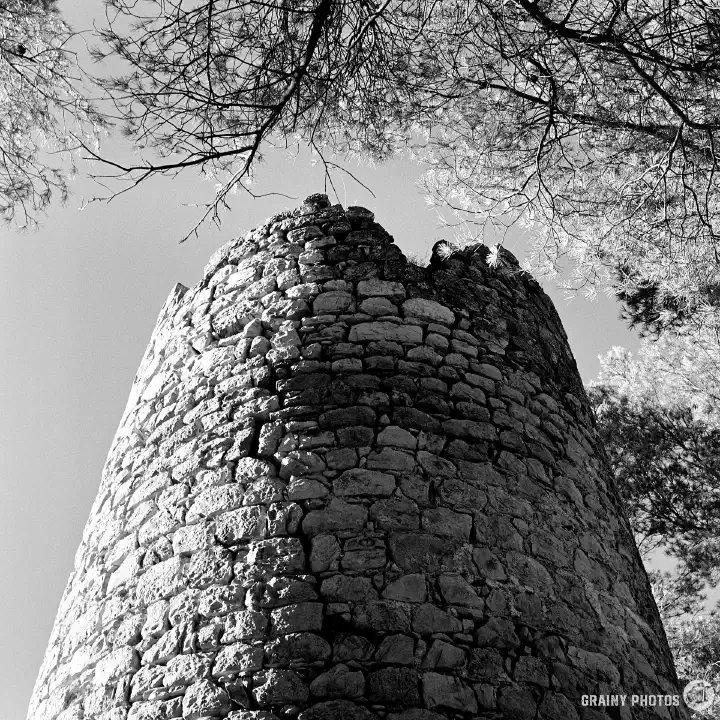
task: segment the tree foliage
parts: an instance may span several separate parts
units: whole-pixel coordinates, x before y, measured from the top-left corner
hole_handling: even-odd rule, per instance
[[[663,623],[666,627],[679,619],[686,619],[690,616],[695,618],[703,609],[703,604],[707,597],[702,591],[704,587],[704,583],[697,573],[693,573],[684,565],[680,570],[674,572],[655,570],[648,570],[648,576],[653,594]]]
[[[646,400],[638,404],[608,385],[591,389],[601,436],[606,446],[619,490],[641,551],[645,556],[660,546],[680,561],[680,573],[672,582],[661,576],[656,576],[656,582],[663,592],[669,610],[673,596],[696,597],[707,580],[714,585],[720,578],[718,551],[720,547],[720,431],[695,418],[687,406],[666,406]]]
[[[387,158],[402,141],[402,132],[410,117],[425,110],[411,92],[402,89],[399,79],[414,74],[408,69],[410,28],[420,33],[414,44],[422,45],[421,27],[426,9],[419,4],[390,11],[390,0],[379,5],[367,0],[305,2],[294,0],[247,1],[213,0],[191,4],[183,0],[108,0],[107,5],[108,26],[101,34],[104,44],[94,50],[97,60],[119,55],[131,69],[125,76],[103,81],[125,123],[125,131],[141,147],[151,147],[160,154],[158,162],[145,159],[135,166],[114,166],[138,183],[154,173],[175,173],[190,166],[223,180],[207,214],[216,215],[228,194],[248,180],[265,147],[274,143],[285,145],[301,139],[319,150],[322,143],[332,138],[339,145],[358,145],[375,158]]]
[[[662,291],[658,283],[639,277],[638,273],[627,267],[617,267],[614,273],[619,285],[614,293],[622,305],[621,319],[627,321],[630,328],[638,330],[642,336],[659,338],[661,334],[669,330],[677,330],[685,327],[698,311],[696,298],[685,299]]]
[[[22,227],[35,227],[39,214],[47,207],[52,195],[57,193],[63,201],[68,195],[68,165],[58,160],[70,158],[73,150],[79,148],[81,141],[87,143],[94,140],[105,122],[79,90],[79,80],[74,53],[66,47],[72,33],[50,1],[4,0],[0,5],[0,213],[4,220]],[[69,172],[74,171],[71,159]]]
[[[264,145],[302,140],[323,153],[359,153],[379,160],[408,149],[431,167],[423,181],[433,201],[470,213],[479,222],[526,223],[533,227],[535,268],[553,273],[568,257],[575,266],[574,285],[617,284],[616,268],[629,268],[632,282],[638,278],[679,299],[712,306],[720,279],[717,249],[718,223],[717,133],[720,123],[720,12],[702,0],[579,0],[480,0],[381,0],[199,0],[108,0],[108,24],[97,57],[120,55],[130,71],[105,84],[136,143],[159,151],[160,158],[114,168],[137,183],[153,173],[172,173],[188,167],[200,168],[221,180],[210,214],[250,175]]]
[[[480,91],[452,110],[429,151],[433,169],[427,177],[427,187],[438,200],[488,215],[502,213],[535,223],[535,264],[553,274],[567,258],[574,264],[574,285],[591,287],[599,280],[631,290],[638,279],[679,300],[711,305],[718,280],[716,138],[718,126],[719,48],[715,40],[720,28],[720,15],[707,2],[646,0],[635,2],[532,3],[521,0],[488,10],[483,39],[478,38],[463,72]],[[619,267],[631,272],[613,277]]]
[[[601,358],[601,372],[595,384],[611,386],[618,396],[627,398],[630,407],[674,408],[690,412],[694,421],[702,422],[710,428],[720,428],[720,330],[709,316],[704,327],[696,332],[667,332],[658,339],[646,338],[635,355],[621,347],[615,347]]]
[[[588,391],[596,411],[599,431],[607,448],[619,488],[642,554],[646,559],[660,546],[679,561],[675,574],[653,572],[651,576],[655,597],[665,621],[699,611],[705,583],[715,584],[720,577],[718,550],[720,546],[720,416],[718,412],[720,393],[720,345],[716,331],[709,326],[698,334],[666,333],[656,340],[646,339],[635,356],[621,348],[614,348],[601,359],[602,373]]]
[[[679,621],[665,622],[665,628],[679,678],[682,686],[691,680],[704,679],[710,682],[716,687],[720,684],[720,617],[705,615]],[[718,720],[720,716],[720,705],[716,702],[710,710],[702,715],[710,720]]]

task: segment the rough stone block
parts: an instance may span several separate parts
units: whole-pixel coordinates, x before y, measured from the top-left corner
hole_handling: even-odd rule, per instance
[[[200,492],[192,501],[188,509],[186,521],[190,523],[242,506],[244,494],[241,486],[234,484],[228,484],[215,487],[210,487]]]
[[[282,670],[270,669],[255,675],[255,685],[252,692],[254,700],[260,705],[304,704],[307,700],[309,695],[309,689],[301,677],[291,670]]]
[[[571,701],[558,692],[546,691],[541,702],[538,707],[539,712],[541,716],[551,718],[558,717],[567,720],[578,720],[579,716]]]
[[[363,697],[365,690],[365,677],[361,671],[352,671],[345,664],[340,664],[333,667],[327,672],[320,674],[310,685],[310,690],[314,696],[321,698],[347,698],[354,699]]]
[[[139,659],[135,650],[130,647],[122,647],[114,650],[97,663],[94,675],[94,683],[98,685],[104,685],[117,680],[124,675],[133,673],[139,667]]]
[[[364,572],[385,567],[387,558],[385,540],[378,538],[363,537],[347,539],[344,544],[341,562],[341,569],[352,572]]]
[[[412,625],[413,631],[423,634],[440,633],[454,633],[462,631],[462,622],[456,617],[449,612],[441,609],[429,603],[425,603],[418,606],[414,609]]]
[[[331,654],[331,646],[326,640],[316,634],[308,633],[297,633],[271,639],[265,645],[265,651],[268,664],[273,665],[286,665],[292,662],[304,662],[309,664],[322,666]]]
[[[173,551],[176,555],[189,554],[209,547],[213,543],[214,525],[202,522],[197,524],[180,527],[174,532],[172,540]]]
[[[298,538],[274,538],[268,540],[255,542],[249,550],[246,560],[248,565],[270,574],[283,574],[302,573],[305,568],[305,556],[303,548]]]
[[[298,504],[294,503],[271,503],[267,511],[267,529],[270,536],[292,535],[296,533],[303,516],[302,508]]]
[[[375,522],[378,528],[386,531],[405,530],[419,530],[420,516],[417,504],[408,498],[394,495],[386,500],[381,500],[370,505],[369,514],[370,519]]]
[[[219,615],[223,615],[232,610],[237,609],[242,606],[245,596],[245,589],[240,585],[236,583],[226,586],[212,586],[207,588],[200,593],[198,597],[198,613],[204,617],[211,617]]]
[[[407,706],[417,705],[420,701],[420,694],[418,688],[418,673],[414,669],[390,667],[370,673],[368,680],[369,690],[369,698],[372,702],[387,703],[394,705]]]
[[[403,603],[394,601],[375,601],[377,602],[359,603],[353,608],[353,624],[355,628],[379,632],[410,632],[410,608]]]
[[[326,601],[339,603],[358,602],[365,602],[378,599],[378,592],[369,579],[361,577],[349,577],[339,574],[331,577],[323,581],[320,590],[321,594]]]
[[[409,498],[415,502],[425,505],[429,504],[429,498],[430,482],[425,478],[420,475],[402,475],[399,482],[401,491],[405,497]],[[419,513],[418,515],[418,528],[419,526]]]
[[[139,579],[136,588],[136,597],[140,606],[146,606],[161,598],[168,598],[180,592],[184,586],[184,579],[182,575],[183,561],[178,557],[173,557],[149,568]]]
[[[443,430],[450,436],[458,437],[464,440],[472,442],[483,441],[493,441],[497,439],[497,430],[492,424],[476,422],[469,420],[447,420],[442,423]]]
[[[350,293],[341,291],[322,292],[314,298],[313,305],[313,311],[316,315],[329,314],[337,314],[345,312],[350,308],[353,303],[353,297]]]
[[[284,500],[286,491],[286,484],[281,480],[270,478],[261,477],[250,482],[246,488],[243,500],[243,506],[262,505],[266,505]]]
[[[399,634],[385,636],[375,654],[375,661],[386,664],[412,666],[414,663],[414,641],[411,636]]]
[[[280,477],[286,481],[292,476],[301,476],[307,474],[314,474],[323,472],[327,467],[325,462],[318,454],[306,451],[291,451],[281,460]]]
[[[323,621],[323,604],[315,602],[304,602],[288,605],[271,611],[271,627],[274,635],[283,635],[300,632],[313,632],[321,630]]]
[[[210,656],[203,654],[194,654],[190,655],[178,655],[169,660],[166,667],[157,668],[164,673],[163,681],[164,687],[174,687],[180,685],[190,685],[198,680],[206,678],[210,676],[211,661]]]
[[[274,465],[268,461],[263,459],[249,457],[239,459],[235,465],[234,478],[239,483],[251,483],[260,477],[272,478],[276,476],[277,472]]]
[[[438,489],[438,499],[444,504],[455,509],[459,509],[473,511],[483,510],[487,504],[487,494],[463,480],[454,478],[449,478],[444,480]]]
[[[375,646],[363,636],[346,633],[340,633],[334,642],[333,649],[333,662],[362,662],[369,661],[375,650]]]
[[[427,413],[412,407],[396,407],[393,411],[391,419],[393,424],[405,428],[435,433],[439,432],[443,429],[438,419]]]
[[[510,716],[523,720],[532,720],[536,717],[537,705],[533,696],[529,689],[518,685],[503,686],[498,690],[497,699],[497,708]]]
[[[187,583],[192,587],[204,588],[214,584],[227,584],[232,576],[232,554],[224,548],[214,547],[193,554],[186,569],[185,576]]]
[[[130,700],[133,702],[149,699],[150,695],[157,692],[163,686],[163,682],[166,671],[164,667],[160,666],[148,666],[141,668],[132,676],[130,690]]]
[[[211,716],[224,716],[230,709],[229,697],[226,692],[209,680],[201,680],[188,687],[182,700],[182,712],[184,720],[197,720]]]
[[[387,446],[415,450],[417,447],[417,437],[410,432],[397,426],[387,426],[378,434],[376,442],[378,446]]]
[[[417,318],[426,322],[437,323],[447,325],[452,325],[455,320],[455,315],[449,308],[435,301],[419,298],[413,298],[404,302],[402,306],[403,316]]]
[[[385,473],[359,468],[355,468],[345,472],[333,482],[333,491],[338,496],[374,496],[389,497],[395,489],[395,477]]]
[[[427,595],[426,578],[424,574],[420,573],[416,573],[403,576],[389,583],[383,592],[383,598],[393,600],[398,600],[407,602],[420,603],[425,601]]]
[[[143,665],[149,665],[161,663],[165,663],[169,660],[177,655],[181,652],[183,639],[185,635],[185,628],[181,626],[172,628],[161,636],[142,656],[142,661]]]
[[[550,671],[546,664],[539,658],[528,656],[521,656],[517,661],[513,675],[516,682],[521,683],[529,683],[545,688],[549,687]]]
[[[337,431],[338,440],[341,447],[347,448],[364,447],[369,446],[373,443],[375,436],[375,432],[371,427],[359,426],[351,426],[344,428],[339,428]]]
[[[318,599],[318,594],[314,584],[290,577],[272,577],[267,582],[261,581],[255,583],[249,591],[251,597],[247,599],[259,607],[266,608],[278,607]]]
[[[515,650],[520,644],[520,640],[515,632],[515,628],[513,623],[501,618],[491,617],[475,632],[475,641],[477,645],[492,647],[502,650]]]
[[[182,698],[174,698],[167,701],[154,701],[137,703],[133,703],[130,708],[127,716],[128,720],[171,720],[175,718],[183,717]]]
[[[243,643],[236,643],[222,648],[216,657],[213,664],[212,673],[213,677],[222,677],[238,673],[242,675],[251,673],[261,669],[264,656],[264,651],[262,647],[251,646]]]
[[[431,711],[418,708],[414,708],[397,714],[393,713],[388,714],[387,720],[445,720],[445,716],[439,714]]]
[[[415,466],[415,460],[413,454],[408,452],[385,447],[378,452],[371,452],[367,459],[367,468],[374,470],[386,470],[394,472],[411,472]]]
[[[477,592],[461,575],[453,574],[443,574],[438,579],[438,585],[442,594],[446,601],[450,604],[482,609],[484,605],[482,598],[478,596]]]
[[[422,515],[422,529],[427,532],[439,536],[445,536],[458,538],[464,540],[469,540],[473,522],[471,515],[455,512],[446,508],[439,507],[423,510]]]
[[[616,666],[604,653],[591,652],[571,645],[566,653],[569,661],[572,666],[581,670],[598,679],[618,686],[620,682],[620,673]]]
[[[458,571],[473,574],[474,570],[470,556],[470,547],[465,548],[459,541],[453,538],[441,538],[425,533],[399,533],[390,537],[391,556],[399,567],[409,573],[429,572],[430,573]]]
[[[305,516],[302,523],[302,528],[305,533],[310,536],[327,533],[334,533],[344,531],[352,531],[357,532],[365,527],[368,513],[364,507],[350,504],[334,498],[324,510],[312,511]]]
[[[424,669],[440,669],[461,672],[466,664],[466,651],[447,642],[440,640],[434,640],[429,650],[423,659],[421,667]]]
[[[330,491],[320,482],[311,478],[304,478],[292,478],[288,487],[287,492],[289,500],[298,501],[316,498],[321,498],[326,496]]]
[[[388,299],[383,297],[374,297],[363,300],[359,307],[359,312],[376,317],[385,316],[395,316],[400,313],[396,305]]]
[[[422,674],[423,698],[427,708],[444,708],[473,713],[477,712],[477,701],[471,688],[466,686],[458,677],[430,672]]]
[[[319,423],[322,428],[347,428],[358,425],[363,426],[374,426],[376,419],[376,415],[374,410],[366,406],[356,406],[331,410],[321,414],[319,418]]]
[[[328,451],[325,457],[329,469],[334,470],[342,470],[356,467],[358,463],[358,455],[356,450],[350,447],[345,447]]]
[[[488,547],[506,550],[521,550],[523,546],[523,538],[509,519],[495,515],[488,517],[483,514],[475,513],[474,532],[479,544]],[[528,578],[530,575],[530,569],[524,561],[516,560],[519,572]],[[536,574],[540,578],[544,578],[541,570]]]
[[[506,568],[509,574],[516,576],[521,583],[545,594],[550,594],[553,582],[551,576],[545,567],[535,559],[518,552],[510,552],[506,554]]]
[[[315,704],[310,708],[304,711],[298,716],[298,720],[378,720],[378,716],[368,710],[362,706],[346,700],[334,700]]]
[[[222,624],[224,630],[222,638],[222,642],[227,645],[242,641],[246,642],[263,638],[268,625],[267,619],[263,613],[255,611],[239,611],[231,613],[223,619]]]
[[[416,325],[401,325],[386,321],[372,321],[374,322],[360,323],[351,327],[348,338],[350,342],[388,341],[403,344],[421,344],[423,337],[422,328]]]
[[[328,570],[336,563],[340,556],[341,552],[340,544],[335,536],[331,535],[320,535],[313,538],[311,544],[310,565],[312,572],[322,572]]]
[[[387,298],[395,302],[403,300],[406,296],[406,290],[402,283],[391,281],[385,281],[374,278],[360,281],[357,286],[357,293],[359,298],[382,297]]]

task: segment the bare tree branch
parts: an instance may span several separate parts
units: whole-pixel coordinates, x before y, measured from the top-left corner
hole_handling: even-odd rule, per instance
[[[533,234],[532,259],[535,272],[553,274],[568,257],[574,266],[567,285],[592,291],[597,284],[629,290],[620,278],[637,277],[694,308],[713,302],[713,288],[720,287],[720,268],[716,260],[720,217],[715,134],[720,130],[720,14],[701,0],[602,0],[513,0],[504,3],[458,0],[204,0],[191,7],[180,0],[108,0],[108,21],[96,57],[119,56],[129,69],[126,75],[103,82],[118,114],[143,152],[143,160],[130,166],[111,160],[106,167],[128,182],[193,167],[219,180],[218,191],[201,218],[217,220],[230,192],[250,179],[265,145],[281,144],[285,137],[345,156],[362,155],[380,161],[407,150],[430,167],[422,184],[437,205],[459,209],[483,226],[524,223]]]

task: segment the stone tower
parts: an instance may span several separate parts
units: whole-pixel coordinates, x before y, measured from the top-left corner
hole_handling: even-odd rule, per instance
[[[176,286],[161,312],[108,459],[31,702],[29,720],[293,720],[368,720],[682,718],[684,709],[656,706],[678,690],[670,655],[649,585],[617,495],[561,323],[549,299],[504,250],[491,268],[482,244],[450,254],[435,251],[427,269],[410,264],[367,209],[331,206],[318,194],[218,250],[193,289]],[[626,707],[584,708],[582,695],[626,694]],[[629,707],[631,694],[651,695],[650,706]]]

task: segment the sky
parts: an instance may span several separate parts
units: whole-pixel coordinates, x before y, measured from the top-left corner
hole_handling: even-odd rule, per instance
[[[213,185],[189,173],[173,179],[156,178],[108,203],[94,203],[79,211],[83,199],[99,192],[92,182],[83,177],[73,184],[73,195],[65,207],[53,205],[38,232],[23,234],[0,228],[0,422],[0,609],[3,619],[4,652],[0,654],[0,695],[4,719],[24,718],[54,619],[100,478],[102,467],[160,308],[176,282],[193,286],[214,249],[284,209],[296,207],[308,194],[324,191],[323,173],[304,152],[293,162],[278,153],[268,153],[267,164],[258,168],[255,193],[284,193],[256,199],[237,195],[219,230],[204,224],[198,237],[178,244],[197,219],[200,209],[186,206],[212,197]],[[415,184],[422,170],[410,161],[398,160],[376,168],[351,168],[376,197],[354,182],[338,180],[338,196],[330,192],[332,202],[368,207],[404,251],[423,257],[439,238],[453,239],[453,231],[443,227]],[[598,356],[617,344],[635,350],[639,340],[618,318],[619,306],[601,294],[595,303],[579,297],[571,302],[549,282],[542,282],[561,315],[584,382],[598,376]],[[61,0],[60,9],[77,30],[85,28],[102,7],[96,0]],[[104,147],[111,157],[126,158],[127,148],[113,138]],[[526,252],[522,240],[511,235],[504,244],[522,260]]]

